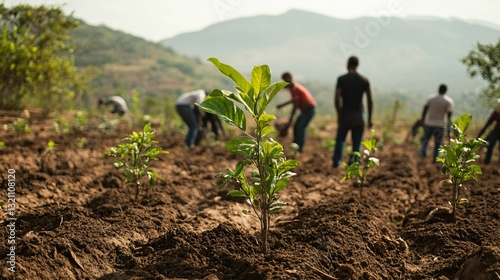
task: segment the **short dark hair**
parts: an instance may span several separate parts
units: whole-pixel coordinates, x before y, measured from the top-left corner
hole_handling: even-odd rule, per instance
[[[282,79],[284,80],[288,78],[291,79],[292,77],[292,76],[290,72],[284,72],[282,75]]]
[[[358,57],[354,56],[350,56],[352,57],[349,57],[348,62],[348,68],[354,68],[358,67],[359,63],[359,61]]]
[[[439,93],[441,94],[445,94],[447,91],[447,86],[445,84],[441,84],[439,87]]]

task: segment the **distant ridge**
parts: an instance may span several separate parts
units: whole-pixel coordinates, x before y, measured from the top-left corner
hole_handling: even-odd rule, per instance
[[[357,54],[361,61],[359,71],[369,77],[373,87],[388,91],[434,91],[438,83],[444,82],[450,85],[450,89],[466,92],[476,90],[479,83],[470,79],[460,61],[477,43],[493,43],[500,39],[500,30],[477,22],[469,22],[457,19],[423,18],[376,18],[338,19],[310,12],[298,10],[291,10],[283,14],[275,16],[264,15],[231,20],[214,24],[202,30],[183,34],[161,41],[162,44],[171,48],[181,54],[197,57],[202,60],[213,56],[240,69],[251,69],[253,65],[268,64],[274,72],[291,71],[299,79],[333,84],[337,76],[345,72],[345,65],[348,55]]]

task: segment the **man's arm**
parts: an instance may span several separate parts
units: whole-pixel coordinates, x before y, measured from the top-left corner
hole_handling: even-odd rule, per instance
[[[277,105],[278,110],[279,109],[294,102],[293,100],[290,100],[288,101]]]
[[[293,106],[293,108],[288,122],[286,126],[288,129],[292,123],[293,122],[293,118],[297,109],[298,108],[297,103],[292,100]]]
[[[368,126],[369,130],[371,128],[373,124],[372,123],[372,118],[373,106],[373,102],[371,90],[369,87],[366,92],[367,99],[368,115]]]
[[[446,129],[447,131],[448,139],[452,138],[451,137],[451,131],[452,117],[452,113],[450,110],[447,115],[448,119],[446,120],[448,120]]]
[[[477,136],[477,138],[480,138],[481,136],[492,123],[493,123],[495,115],[495,110],[490,116],[486,123],[480,131]]]
[[[423,109],[422,115],[421,118],[421,122],[423,126],[425,122],[425,117],[427,113],[428,107],[428,105],[426,104]]]
[[[336,88],[335,94],[334,97],[334,103],[335,109],[337,113],[337,117],[338,123],[339,125],[341,123],[342,109],[342,101],[341,103],[342,95],[342,91],[340,88]]]

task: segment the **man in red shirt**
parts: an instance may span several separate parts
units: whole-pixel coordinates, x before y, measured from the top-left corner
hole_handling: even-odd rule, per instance
[[[306,138],[306,130],[308,125],[314,116],[317,104],[309,91],[303,86],[298,83],[294,82],[292,76],[289,72],[285,72],[282,76],[283,80],[289,84],[285,88],[289,89],[291,94],[292,99],[288,101],[278,105],[277,104],[277,108],[280,108],[289,104],[293,104],[293,107],[289,121],[284,129],[288,129],[291,124],[293,120],[294,114],[298,108],[301,112],[294,124],[294,134],[293,143],[298,144],[298,151],[302,152]]]
[[[496,144],[497,141],[500,140],[500,108],[497,108],[497,109],[493,111],[483,128],[482,128],[478,134],[477,138],[480,138],[481,136],[492,123],[495,122],[495,124],[494,128],[488,135],[485,140],[489,143],[488,144],[486,155],[484,161],[485,164],[489,164],[491,160],[493,149]],[[498,99],[499,104],[500,103],[500,99]]]

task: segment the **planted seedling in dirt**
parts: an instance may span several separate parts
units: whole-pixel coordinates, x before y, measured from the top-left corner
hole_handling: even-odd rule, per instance
[[[156,144],[159,143],[154,140],[155,135],[155,131],[151,129],[150,124],[146,124],[144,127],[142,132],[133,132],[127,137],[121,140],[125,143],[110,148],[110,150],[106,155],[114,158],[114,166],[118,169],[124,169],[125,178],[125,183],[129,183],[136,187],[135,201],[138,202],[139,195],[143,185],[142,180],[145,175],[147,177],[150,187],[155,187],[156,183],[157,175],[155,171],[148,168],[150,161],[157,160],[157,156],[161,153],[168,153]]]
[[[17,118],[17,120],[12,123],[12,129],[15,131],[16,135],[24,134],[32,132],[31,131],[31,129],[29,127],[29,121],[23,118]]]
[[[243,156],[243,160],[238,162],[234,170],[228,168],[225,173],[220,173],[216,176],[223,179],[218,188],[222,188],[230,181],[236,182],[240,188],[228,192],[228,195],[236,197],[245,197],[254,212],[244,211],[245,214],[252,214],[260,220],[261,229],[262,253],[267,255],[268,239],[270,224],[270,215],[283,207],[285,203],[279,200],[278,193],[285,188],[295,173],[289,171],[299,165],[298,161],[284,158],[283,145],[268,136],[274,129],[270,124],[276,117],[270,114],[265,113],[265,109],[276,95],[286,84],[284,81],[271,84],[271,75],[270,68],[266,65],[253,67],[251,81],[246,80],[240,73],[231,66],[221,63],[215,58],[210,58],[209,60],[225,75],[236,83],[236,92],[216,90],[212,91],[205,101],[198,105],[205,111],[216,114],[229,124],[239,128],[245,134],[233,138],[226,142],[225,146],[227,150],[235,154]],[[254,133],[250,134],[246,132],[246,117],[244,111],[252,118],[255,124]],[[250,172],[245,173],[246,168],[251,168]]]
[[[370,168],[380,165],[379,159],[372,156],[377,150],[376,144],[375,132],[373,129],[371,132],[371,138],[363,141],[362,146],[366,149],[363,149],[363,153],[357,152],[351,152],[351,158],[355,159],[359,159],[359,161],[355,161],[349,165],[349,164],[344,162],[343,164],[346,168],[346,173],[342,180],[354,179],[358,180],[360,185],[360,197],[363,197],[362,192],[365,184],[366,176]]]
[[[54,147],[55,149],[56,143],[53,141],[49,141],[47,144],[47,145],[44,150],[40,153],[37,159],[38,163],[39,163],[40,169],[41,171],[45,171],[45,164],[46,160],[51,153],[53,153]]]
[[[450,204],[452,205],[452,220],[456,222],[456,206],[461,203],[465,203],[466,199],[460,199],[460,192],[463,187],[463,183],[469,180],[477,180],[477,175],[482,173],[481,167],[472,163],[480,157],[474,152],[483,145],[487,144],[485,140],[481,139],[477,139],[467,140],[465,133],[472,118],[471,114],[463,114],[454,121],[451,127],[456,139],[450,139],[450,143],[447,145],[442,145],[440,148],[440,155],[436,161],[442,163],[442,172],[445,174],[449,173],[449,178],[446,182],[452,185],[453,190],[452,197]]]

